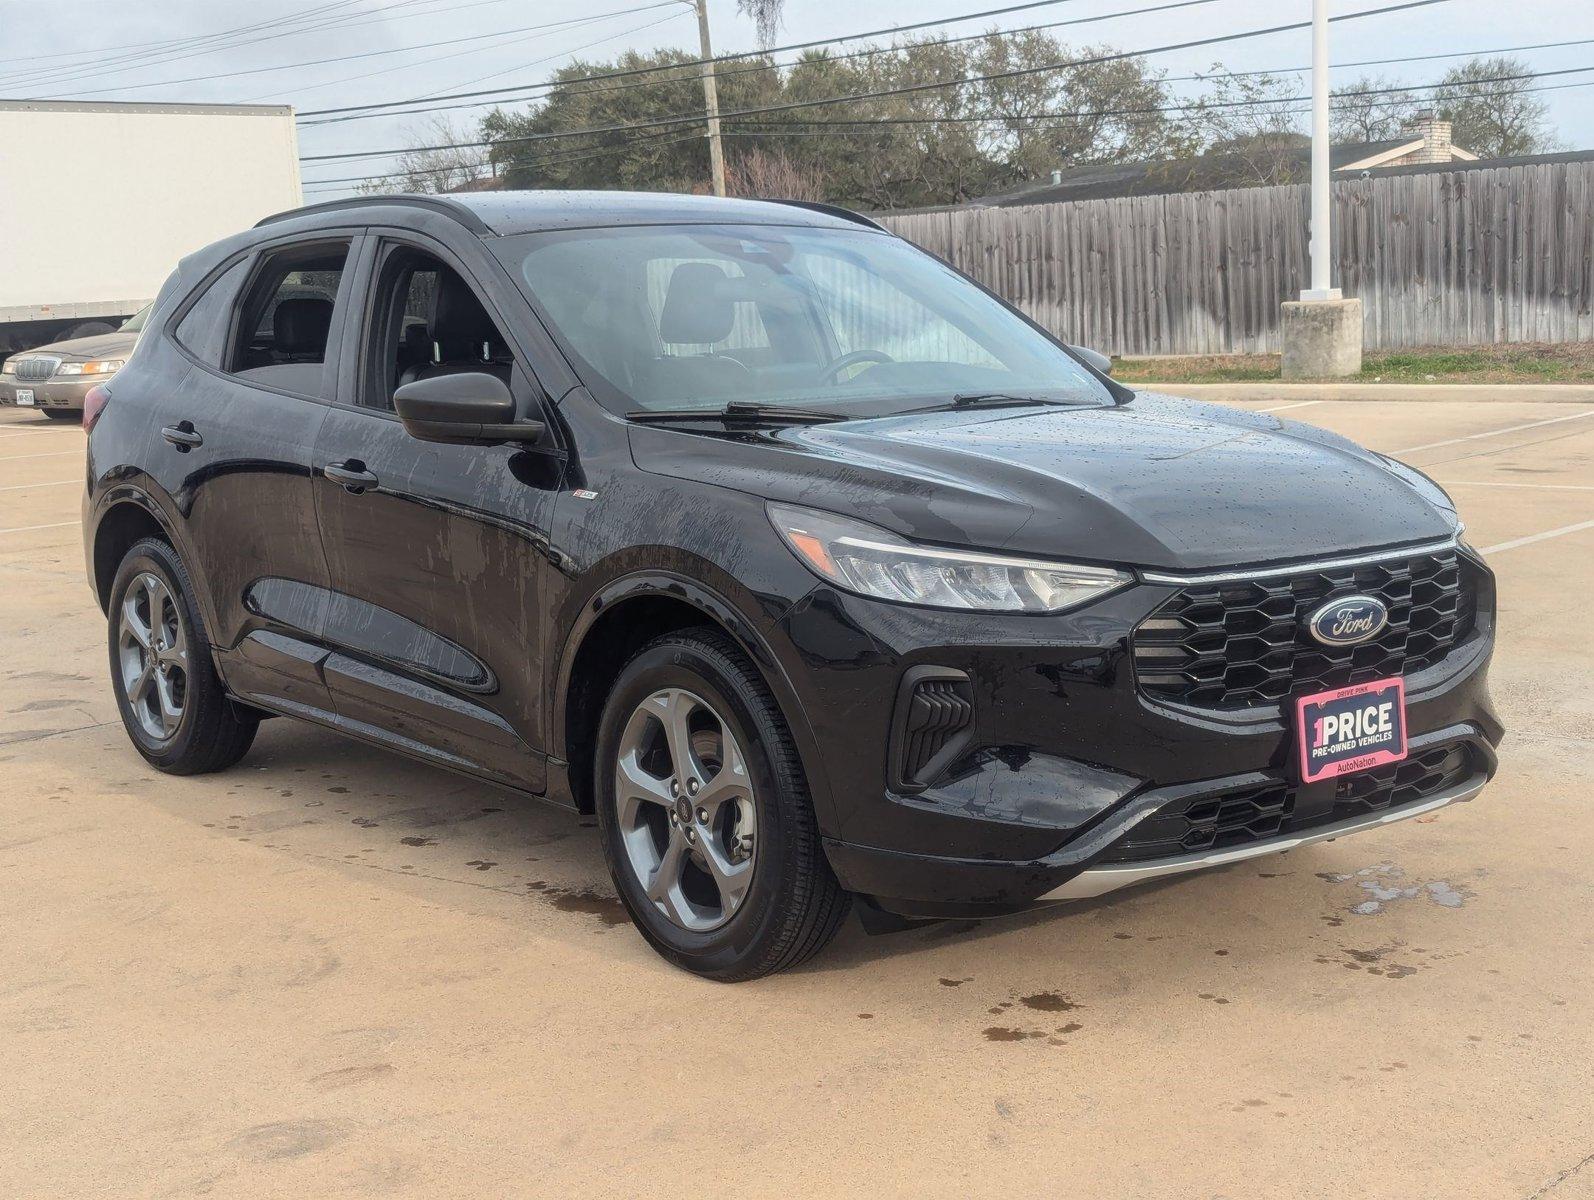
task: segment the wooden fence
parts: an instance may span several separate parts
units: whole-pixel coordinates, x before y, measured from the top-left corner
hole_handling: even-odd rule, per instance
[[[1308,278],[1307,241],[1308,191],[1305,184],[1030,206],[887,215],[882,223],[974,276],[1068,341],[1117,354],[1197,354],[1277,351],[1279,304],[1298,295]],[[1336,283],[1364,301],[1365,345],[1371,348],[1593,340],[1594,162],[1562,162],[1342,180],[1334,183]]]

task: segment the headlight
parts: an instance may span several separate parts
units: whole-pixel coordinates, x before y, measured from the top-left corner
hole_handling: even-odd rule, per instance
[[[0,374],[7,375],[16,375],[16,368],[14,360],[9,359],[0,364]]]
[[[918,545],[872,525],[818,511],[771,503],[767,509],[777,532],[802,561],[822,577],[849,591],[888,601],[950,609],[1048,613],[1075,607],[1132,582],[1130,574],[1112,569]]]
[[[124,360],[91,360],[86,362],[76,363],[62,362],[56,370],[56,376],[71,375],[104,375],[113,374],[123,366]]]

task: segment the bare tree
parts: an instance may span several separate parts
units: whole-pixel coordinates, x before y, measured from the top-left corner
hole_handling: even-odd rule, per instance
[[[1186,165],[1193,177],[1168,181],[1183,187],[1259,186],[1296,182],[1306,174],[1301,149],[1310,142],[1299,130],[1299,84],[1289,77],[1267,74],[1235,75],[1217,64],[1206,78],[1211,88],[1184,118],[1193,140],[1205,148],[1203,157]]]
[[[1549,123],[1547,104],[1528,91],[1534,81],[1525,78],[1507,79],[1502,77],[1527,75],[1532,69],[1523,59],[1504,56],[1472,59],[1448,71],[1434,90],[1431,103],[1453,124],[1453,143],[1483,157],[1508,157],[1552,150],[1558,142]]]
[[[753,149],[731,159],[727,165],[727,190],[729,194],[751,198],[790,199],[823,202],[826,198],[826,183],[822,172],[816,164],[800,165],[782,151]]]
[[[467,184],[493,177],[487,148],[454,146],[446,149],[423,149],[429,146],[443,146],[477,140],[470,130],[455,125],[448,117],[438,115],[421,125],[409,129],[404,137],[415,148],[405,152],[397,158],[396,169],[401,174],[393,178],[372,178],[358,185],[356,190],[365,193],[411,192],[418,193],[437,193],[455,190]]]
[[[1401,86],[1399,81],[1380,75],[1363,75],[1331,96],[1331,135],[1334,143],[1367,143],[1395,139],[1409,126],[1426,105],[1415,93],[1392,92],[1387,89]]]

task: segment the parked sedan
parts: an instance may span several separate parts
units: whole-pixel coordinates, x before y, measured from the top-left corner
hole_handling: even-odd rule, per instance
[[[0,364],[0,404],[36,409],[51,419],[80,419],[88,389],[107,381],[124,365],[142,334],[151,306],[146,306],[113,331],[45,345],[12,356]]]
[[[111,683],[129,738],[149,763],[174,774],[221,770],[242,758],[266,715],[292,716],[597,817],[613,882],[640,932],[670,961],[714,979],[747,979],[801,963],[829,941],[855,898],[871,928],[905,917],[977,917],[1081,897],[1376,827],[1475,796],[1494,772],[1501,730],[1485,686],[1495,622],[1494,583],[1441,487],[1419,472],[1320,429],[1260,414],[1130,391],[978,285],[860,216],[823,206],[636,194],[498,193],[453,198],[367,197],[289,212],[189,257],[166,285],[125,370],[88,394],[88,480],[83,523],[89,577],[107,616]]]

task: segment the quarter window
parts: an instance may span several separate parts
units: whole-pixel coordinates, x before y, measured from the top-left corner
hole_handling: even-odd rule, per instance
[[[192,305],[175,330],[176,340],[198,359],[211,367],[220,367],[234,300],[247,270],[247,260],[240,260],[212,281]]]

